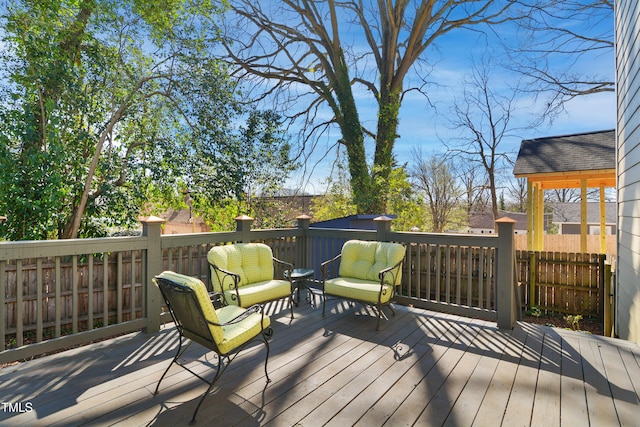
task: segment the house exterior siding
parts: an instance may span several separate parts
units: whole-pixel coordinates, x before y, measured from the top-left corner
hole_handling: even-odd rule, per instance
[[[636,0],[617,0],[615,10],[616,42],[617,106],[617,135],[618,223],[617,308],[616,331],[621,338],[640,343],[640,3]]]

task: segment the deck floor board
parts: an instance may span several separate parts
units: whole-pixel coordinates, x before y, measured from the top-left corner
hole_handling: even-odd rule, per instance
[[[378,332],[374,309],[335,300],[327,303],[327,315],[303,301],[291,321],[287,307],[278,302],[267,307],[275,334],[270,343],[268,370],[272,382],[267,385],[264,373],[265,345],[256,345],[242,352],[226,371],[198,413],[198,424],[273,426],[394,426],[398,425],[451,426],[565,426],[636,425],[640,406],[640,348],[633,343],[519,322],[513,331],[499,331],[494,323],[397,305],[395,317],[386,311]],[[47,425],[154,426],[185,426],[207,385],[184,370],[173,366],[163,381],[157,396],[153,394],[156,384],[177,350],[178,341],[175,329],[169,326],[154,334],[135,333],[0,369],[0,401],[12,404],[0,411],[0,425],[43,426]],[[202,347],[193,344],[185,354],[191,368],[206,376],[213,376],[216,358]]]

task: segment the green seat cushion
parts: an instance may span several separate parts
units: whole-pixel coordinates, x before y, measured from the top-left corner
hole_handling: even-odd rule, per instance
[[[291,296],[291,285],[288,281],[282,280],[269,280],[248,284],[238,288],[238,293],[240,297],[241,307],[248,307],[252,305]],[[238,305],[235,291],[231,290],[225,290],[225,296],[228,303]]]
[[[339,276],[379,282],[378,274],[382,270],[393,266],[402,260],[405,255],[405,249],[403,245],[396,243],[370,241],[350,240],[343,245],[339,271]],[[401,281],[401,269],[394,273],[385,275],[385,283],[399,285]]]
[[[223,333],[223,339],[217,343],[219,349],[222,354],[225,354],[250,340],[261,333],[262,329],[270,326],[270,316],[263,316],[259,313],[253,313],[246,318],[239,322],[228,325],[222,327]],[[237,306],[229,305],[216,310],[218,317],[222,323],[226,323],[246,311],[245,309]]]
[[[270,318],[267,316],[262,317],[260,313],[253,313],[240,323],[224,326],[218,326],[209,324],[209,329],[219,351],[223,354],[225,354],[259,334],[262,329],[261,324],[266,328],[270,325]],[[246,309],[235,306],[226,306],[219,309],[215,310],[208,293],[206,287],[203,282],[196,278],[169,271],[165,271],[157,277],[168,280],[188,287],[192,289],[205,319],[209,322],[220,324],[225,323],[237,316],[243,313]]]
[[[274,272],[272,253],[271,248],[265,244],[257,243],[238,243],[238,244],[215,246],[208,253],[208,260],[210,264],[215,265],[219,268],[239,275],[240,278],[239,287],[258,282],[262,282],[272,280]],[[224,283],[220,283],[220,278],[212,268],[212,280],[214,289],[218,292],[222,292],[230,289],[233,285],[233,281],[229,277]]]
[[[365,280],[346,277],[339,277],[325,281],[324,286],[324,293],[339,297],[358,300],[377,305],[380,292],[380,282],[375,283],[369,280]],[[388,303],[393,293],[393,286],[387,284],[383,286],[383,290],[380,302],[384,304]]]

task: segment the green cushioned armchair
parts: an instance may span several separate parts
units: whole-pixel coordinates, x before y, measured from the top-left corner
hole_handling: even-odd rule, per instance
[[[323,291],[323,317],[325,313],[326,297],[332,297],[354,301],[375,306],[378,312],[377,330],[379,330],[382,307],[387,306],[395,314],[390,304],[395,291],[395,287],[401,283],[402,267],[405,255],[405,248],[402,244],[385,242],[350,240],[345,243],[340,254],[334,258],[321,264]],[[338,277],[328,278],[328,270],[330,266],[339,261]]]
[[[237,243],[228,245],[214,246],[208,253],[208,261],[210,265],[210,277],[214,292],[223,293],[226,303],[246,308],[258,304],[285,298],[289,300],[291,315],[293,320],[292,282],[289,276],[288,280],[274,279],[276,265],[279,264],[286,270],[292,271],[294,267],[289,263],[274,258],[270,247],[261,243]]]
[[[175,363],[210,385],[201,397],[191,419],[191,424],[195,423],[196,415],[205,398],[209,394],[220,377],[239,352],[253,342],[262,342],[266,348],[264,367],[267,383],[270,382],[267,370],[269,351],[268,339],[272,334],[269,317],[264,314],[263,307],[258,305],[246,309],[232,305],[215,308],[214,303],[222,295],[208,292],[203,282],[195,278],[170,271],[166,271],[152,279],[158,287],[179,333],[179,343],[177,351],[172,361],[166,369],[157,384],[154,395],[158,394],[160,384]],[[218,356],[216,373],[212,380],[206,380],[202,371],[193,371],[188,364],[182,360],[185,352],[193,341],[215,352]]]

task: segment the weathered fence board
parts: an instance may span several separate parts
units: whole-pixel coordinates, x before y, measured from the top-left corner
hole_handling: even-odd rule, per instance
[[[544,312],[549,312],[565,314],[578,314],[602,319],[604,315],[604,298],[605,264],[606,255],[574,253],[517,251],[516,255],[519,266],[520,279],[522,290],[523,303],[527,308],[537,307]]]

